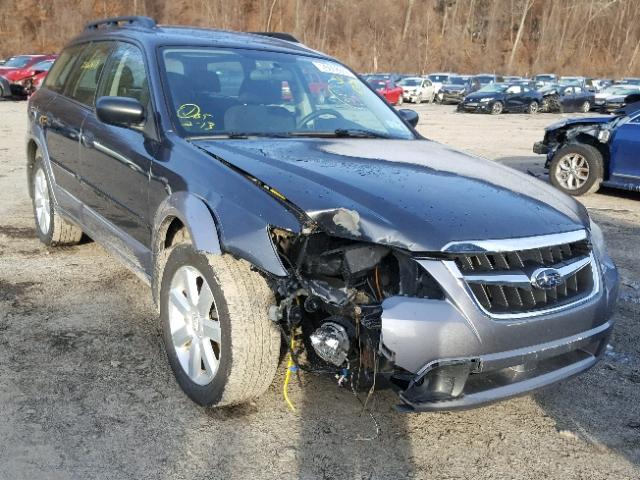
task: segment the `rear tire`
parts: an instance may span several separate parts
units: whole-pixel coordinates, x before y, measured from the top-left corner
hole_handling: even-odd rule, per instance
[[[603,180],[603,159],[599,150],[589,144],[571,143],[559,149],[555,154],[549,166],[549,177],[552,184],[557,188],[570,195],[575,196],[587,195],[598,191]]]
[[[32,203],[35,221],[36,231],[41,242],[48,246],[52,246],[75,245],[81,240],[83,231],[73,223],[63,218],[57,210],[54,201],[51,187],[43,165],[42,156],[39,150],[35,153],[35,160],[31,170],[30,179],[32,191]]]
[[[589,101],[585,101],[581,106],[581,112],[583,113],[587,113],[590,111],[591,107],[591,105]]]
[[[265,279],[258,273],[251,270],[250,264],[243,260],[238,260],[229,255],[208,255],[195,251],[191,245],[181,244],[171,248],[163,271],[160,292],[160,314],[165,345],[170,365],[181,388],[195,402],[204,406],[226,406],[250,401],[265,392],[272,382],[278,365],[281,341],[277,326],[267,318],[269,306],[275,304],[274,296]]]

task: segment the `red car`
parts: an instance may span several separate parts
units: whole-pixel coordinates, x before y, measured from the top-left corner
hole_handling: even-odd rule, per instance
[[[371,79],[367,81],[372,88],[373,88],[385,98],[390,104],[395,105],[402,105],[403,101],[403,89],[392,81],[380,79]]]
[[[28,84],[23,86],[29,95],[33,94],[37,90],[40,88],[43,82],[56,59],[48,59],[40,62],[34,65],[31,69],[35,74],[30,79],[30,89]],[[29,82],[28,77],[25,82],[25,84]]]
[[[0,74],[11,84],[11,93],[15,95],[29,95],[33,79],[39,71],[36,71],[33,67],[46,60],[55,60],[58,55],[19,55],[8,60],[4,65],[0,66]]]

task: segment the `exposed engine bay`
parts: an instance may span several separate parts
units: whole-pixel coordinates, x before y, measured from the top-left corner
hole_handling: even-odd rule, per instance
[[[288,345],[293,362],[303,371],[334,374],[340,386],[351,386],[354,391],[374,388],[377,377],[383,377],[401,388],[407,385],[393,364],[393,352],[386,352],[380,341],[382,302],[386,297],[395,296],[442,299],[443,293],[435,280],[406,253],[396,248],[334,237],[321,232],[297,235],[287,231],[277,229],[272,231],[272,237],[281,258],[290,275],[285,279],[272,280],[280,303],[272,308],[269,316],[280,325]]]

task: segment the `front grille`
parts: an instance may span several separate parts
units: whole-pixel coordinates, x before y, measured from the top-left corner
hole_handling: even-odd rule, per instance
[[[477,302],[487,311],[492,314],[516,314],[548,309],[573,303],[590,295],[594,288],[590,246],[586,239],[574,242],[530,249],[501,252],[465,253],[452,256]],[[533,286],[530,280],[532,273],[541,268],[553,268],[568,273],[564,278],[564,282],[552,288],[544,289]]]

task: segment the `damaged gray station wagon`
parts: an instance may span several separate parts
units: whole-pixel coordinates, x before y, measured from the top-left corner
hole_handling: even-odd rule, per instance
[[[39,238],[47,245],[75,244],[85,234],[101,244],[149,284],[160,315],[169,362],[182,389],[198,404],[223,406],[245,402],[263,393],[271,384],[283,354],[302,370],[335,374],[341,384],[365,391],[375,384],[398,391],[400,411],[416,411],[466,408],[528,392],[592,368],[607,345],[618,283],[617,270],[605,250],[602,234],[579,203],[544,183],[492,162],[466,155],[421,137],[414,129],[419,117],[412,111],[393,109],[346,66],[281,34],[255,34],[160,26],[147,17],[123,17],[93,23],[64,49],[40,90],[29,100],[28,179]]]

